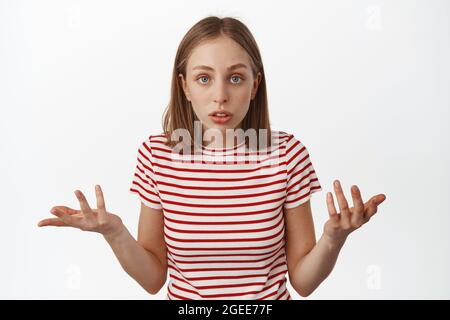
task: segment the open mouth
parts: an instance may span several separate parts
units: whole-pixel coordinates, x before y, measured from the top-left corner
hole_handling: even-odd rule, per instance
[[[212,119],[215,122],[219,124],[223,124],[227,122],[231,119],[232,115],[230,113],[226,112],[215,112],[209,115]]]

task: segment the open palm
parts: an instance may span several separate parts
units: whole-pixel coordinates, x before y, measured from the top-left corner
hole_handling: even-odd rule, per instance
[[[66,206],[55,206],[49,211],[58,218],[50,218],[42,220],[38,223],[39,227],[47,226],[66,227],[73,227],[85,231],[97,232],[105,235],[113,233],[122,222],[119,216],[106,211],[105,203],[102,190],[100,186],[96,186],[97,209],[91,209],[84,195],[81,191],[77,190],[74,192],[80,204],[80,210],[73,209]]]
[[[377,208],[387,197],[383,194],[379,194],[372,197],[364,203],[359,189],[356,185],[352,186],[351,191],[354,206],[350,208],[344,194],[339,179],[334,182],[334,189],[339,207],[340,210],[339,214],[335,208],[333,196],[331,192],[327,192],[327,204],[329,215],[329,219],[324,226],[324,234],[334,241],[343,241],[352,232],[368,222],[373,215],[377,212]]]

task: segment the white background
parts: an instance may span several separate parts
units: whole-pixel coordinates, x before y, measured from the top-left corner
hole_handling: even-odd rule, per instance
[[[166,288],[152,297],[123,271],[110,248],[100,235],[67,228],[37,228],[37,221],[50,216],[49,209],[55,205],[79,206],[73,191],[78,188],[86,194],[91,205],[95,205],[94,184],[103,186],[108,210],[120,215],[131,232],[136,235],[140,201],[128,192],[135,166],[138,145],[150,134],[161,132],[162,113],[168,102],[173,61],[180,40],[192,25],[207,15],[232,16],[246,23],[257,40],[265,67],[271,117],[273,128],[293,133],[307,146],[324,191],[313,195],[312,204],[318,239],[328,215],[324,198],[334,179],[340,179],[349,198],[350,185],[358,184],[365,200],[376,193],[385,193],[387,198],[372,221],[350,236],[331,275],[308,299],[383,299],[450,298],[449,161],[450,5],[447,1],[214,1],[83,1],[24,1],[0,0],[0,197],[1,201],[0,250],[0,299],[165,299]],[[294,299],[302,299],[289,287]]]

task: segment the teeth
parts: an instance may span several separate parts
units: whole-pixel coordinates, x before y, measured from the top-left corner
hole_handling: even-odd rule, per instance
[[[220,113],[216,113],[215,116],[224,117],[228,116],[226,115],[228,114]]]

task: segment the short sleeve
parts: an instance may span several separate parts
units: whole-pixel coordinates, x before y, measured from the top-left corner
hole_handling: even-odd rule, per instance
[[[157,183],[155,178],[154,163],[152,152],[150,145],[150,137],[140,145],[137,155],[137,162],[131,186],[129,190],[132,193],[138,195],[142,203],[151,208],[160,210],[162,207],[157,186]]]
[[[293,135],[289,135],[286,144],[286,149],[285,156],[287,175],[287,184],[286,197],[283,208],[288,209],[296,207],[308,201],[313,193],[322,190],[321,186],[315,171],[307,148],[298,140]]]

